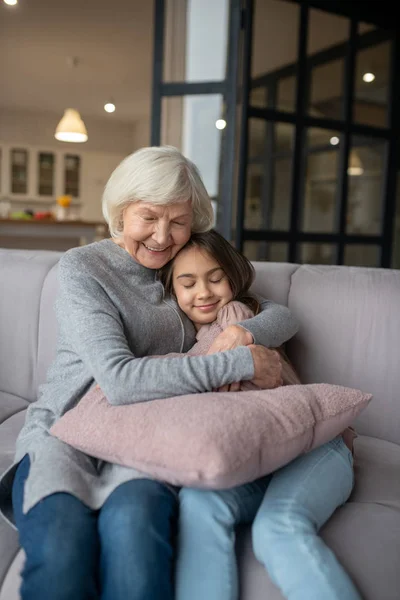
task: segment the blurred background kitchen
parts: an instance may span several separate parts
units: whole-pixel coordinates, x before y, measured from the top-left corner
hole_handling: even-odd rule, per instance
[[[106,0],[70,0],[66,3],[52,0],[21,0],[11,7],[2,0],[0,8],[0,69],[2,80],[0,95],[0,217],[10,216],[25,222],[0,225],[0,246],[63,249],[96,236],[106,235],[100,201],[104,186],[112,171],[123,158],[136,149],[149,143],[149,126],[151,107],[153,8],[152,2],[117,0],[112,3]],[[63,221],[56,224],[50,220]]]

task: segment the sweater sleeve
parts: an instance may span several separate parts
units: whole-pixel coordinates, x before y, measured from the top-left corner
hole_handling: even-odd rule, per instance
[[[279,347],[295,335],[299,329],[298,321],[287,307],[259,297],[256,297],[260,303],[261,309],[259,314],[238,324],[247,330],[253,335],[254,343],[271,348],[275,348]]]
[[[57,302],[57,312],[60,328],[71,349],[84,364],[111,404],[118,405],[193,393],[209,391],[217,387],[233,382],[252,379],[254,375],[254,366],[250,349],[242,347],[208,356],[190,356],[165,358],[135,357],[129,347],[120,315],[111,299],[97,279],[73,258],[65,256],[59,263],[59,294]]]

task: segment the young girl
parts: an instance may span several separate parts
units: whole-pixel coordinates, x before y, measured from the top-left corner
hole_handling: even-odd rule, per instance
[[[256,556],[264,565],[273,581],[287,600],[361,600],[352,582],[332,552],[318,535],[319,530],[338,507],[346,502],[353,488],[353,455],[340,435],[334,440],[295,460],[275,473],[248,484],[225,490],[215,491],[186,488],[180,490],[179,530],[176,581],[176,600],[235,600],[239,599],[238,578],[235,551],[235,529],[237,525],[253,522],[253,545]],[[249,293],[254,276],[254,270],[250,262],[214,230],[207,233],[193,235],[188,243],[162,271],[161,276],[167,292],[174,295],[181,309],[193,322],[197,330],[198,344],[212,342],[215,327],[225,327],[258,312],[257,299]],[[296,383],[296,375],[284,360],[285,367]]]

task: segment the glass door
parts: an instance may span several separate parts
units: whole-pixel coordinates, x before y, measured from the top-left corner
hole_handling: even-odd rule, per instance
[[[155,0],[155,25],[151,145],[172,145],[180,149],[199,169],[208,192],[214,202],[216,227],[227,239],[232,240],[232,231],[234,184],[234,172],[236,124],[237,82],[240,38],[242,26],[242,9],[240,0]]]

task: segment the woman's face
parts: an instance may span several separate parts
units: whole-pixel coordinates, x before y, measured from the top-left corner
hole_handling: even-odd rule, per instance
[[[145,267],[152,269],[159,269],[169,262],[187,242],[191,236],[192,214],[191,201],[169,205],[156,205],[144,202],[137,202],[130,204],[123,212],[123,233],[122,240],[124,249],[139,263]]]
[[[215,259],[205,251],[195,247],[182,250],[174,260],[173,269],[173,288],[179,305],[182,310],[193,322],[197,330],[203,325],[214,322],[219,310],[234,298],[229,281],[224,271]]]

